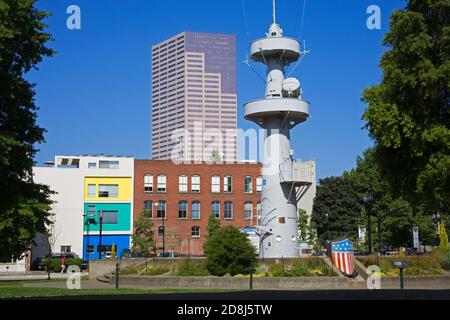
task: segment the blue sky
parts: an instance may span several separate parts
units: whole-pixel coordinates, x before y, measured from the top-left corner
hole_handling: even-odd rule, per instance
[[[241,0],[216,1],[200,0],[181,1],[115,0],[38,0],[38,7],[53,14],[47,21],[54,40],[49,45],[58,52],[54,57],[45,59],[39,66],[39,70],[30,72],[28,78],[36,84],[39,124],[48,130],[45,144],[41,144],[35,160],[40,164],[58,154],[100,154],[133,155],[137,158],[150,158],[150,122],[151,112],[150,89],[151,45],[182,31],[214,32],[236,34],[238,43],[238,97],[239,127],[247,129],[254,126],[243,118],[243,104],[247,101],[262,97],[264,93],[264,85],[246,65],[241,63],[245,58],[249,41],[264,36],[271,21],[271,0],[244,0],[249,28],[247,32]],[[404,7],[405,2],[400,0],[306,0],[303,30],[303,37],[311,53],[303,59],[292,75],[300,79],[305,99],[311,102],[311,117],[307,122],[295,128],[291,136],[296,157],[305,160],[315,158],[318,164],[317,173],[319,178],[336,175],[355,166],[356,157],[372,144],[361,119],[365,106],[360,100],[363,89],[379,82],[381,74],[378,64],[383,50],[381,43],[388,26],[388,18],[396,9]],[[286,36],[300,37],[303,0],[278,0],[277,21],[282,27]],[[366,28],[367,7],[373,3],[381,7],[382,30],[370,30]],[[66,8],[74,3],[81,8],[81,30],[68,30],[66,26]],[[255,64],[255,68],[263,75],[264,68]]]

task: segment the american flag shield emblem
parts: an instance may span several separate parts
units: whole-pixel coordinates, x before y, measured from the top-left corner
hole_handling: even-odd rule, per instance
[[[354,272],[355,258],[354,258],[352,242],[347,239],[337,242],[332,242],[331,248],[332,260],[334,265],[342,272],[346,275],[351,276]]]

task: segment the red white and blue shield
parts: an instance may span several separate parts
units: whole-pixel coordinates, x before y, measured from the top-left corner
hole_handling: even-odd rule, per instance
[[[348,276],[350,276],[354,274],[355,257],[354,259],[352,242],[347,239],[340,241],[336,242],[332,242],[331,247],[332,260],[334,265],[343,273]]]

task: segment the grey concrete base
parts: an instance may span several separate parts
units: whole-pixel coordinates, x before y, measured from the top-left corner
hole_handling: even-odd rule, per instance
[[[194,288],[217,289],[249,289],[249,278],[217,277],[187,277],[165,276],[120,276],[119,285],[164,288]],[[253,278],[253,289],[260,290],[305,290],[328,289],[362,289],[366,288],[366,282],[352,279],[344,279],[336,277],[275,277],[271,278]],[[110,278],[110,284],[114,284],[115,278]]]
[[[450,275],[442,276],[404,276],[404,288],[407,289],[450,289]],[[381,289],[400,289],[400,277],[381,277]]]

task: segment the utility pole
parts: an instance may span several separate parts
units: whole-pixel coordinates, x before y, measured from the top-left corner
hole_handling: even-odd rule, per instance
[[[99,249],[98,256],[100,261],[102,257],[101,256],[103,250],[102,245],[102,236],[103,218],[103,211],[100,211],[99,214]]]

